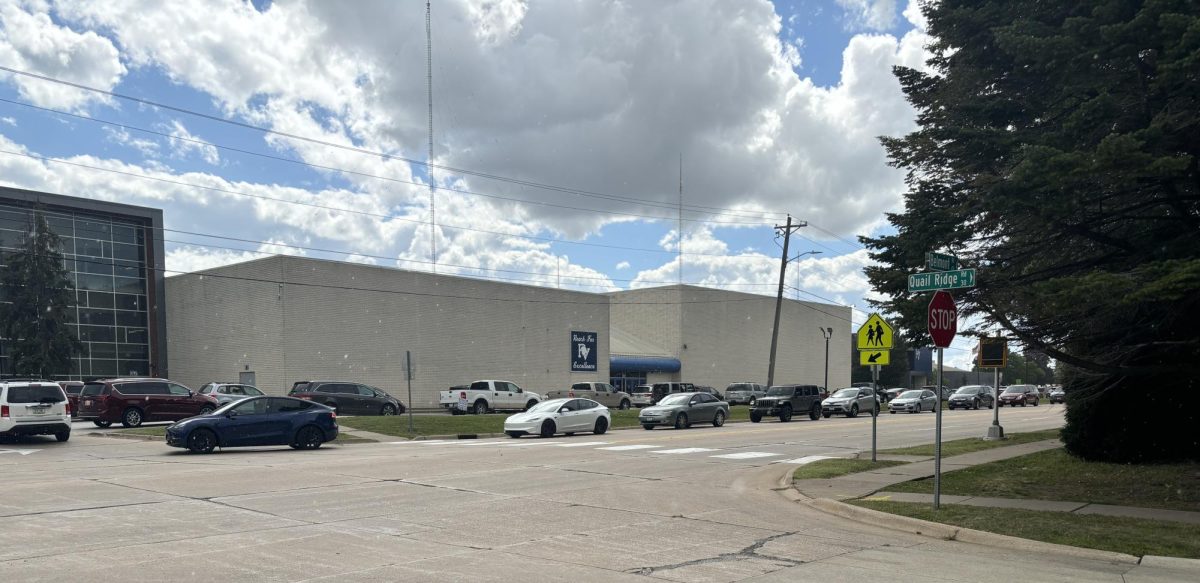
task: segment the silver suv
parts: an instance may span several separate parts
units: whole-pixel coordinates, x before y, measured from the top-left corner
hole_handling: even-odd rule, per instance
[[[199,390],[200,394],[208,395],[216,399],[221,405],[255,396],[264,396],[264,392],[251,385],[235,383],[227,383],[211,382],[202,386]]]
[[[821,402],[822,417],[827,418],[834,414],[841,414],[851,418],[856,417],[860,412],[878,414],[879,404],[872,388],[866,387],[850,387],[840,389]]]
[[[69,439],[71,431],[71,413],[66,394],[58,384],[50,381],[24,381],[9,380],[0,383],[0,435],[8,436],[25,435],[54,435],[59,442],[64,442]]]
[[[725,392],[725,399],[730,405],[743,404],[754,405],[758,398],[765,396],[766,392],[766,386],[761,384],[748,382],[736,382],[728,385]]]

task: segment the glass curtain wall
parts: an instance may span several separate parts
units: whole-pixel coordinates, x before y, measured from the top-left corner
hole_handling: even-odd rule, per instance
[[[54,375],[56,379],[80,380],[94,378],[124,376],[144,376],[149,374],[150,349],[148,318],[145,227],[135,222],[75,211],[45,209],[44,213],[51,228],[61,239],[65,266],[75,290],[76,304],[69,313],[76,335],[84,346],[70,370]],[[34,211],[29,208],[0,204],[0,264],[4,261],[3,256],[20,249],[32,225]],[[0,339],[0,375],[11,376],[12,372],[4,339]]]

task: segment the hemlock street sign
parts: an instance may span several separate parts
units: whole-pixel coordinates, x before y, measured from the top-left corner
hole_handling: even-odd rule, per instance
[[[970,288],[975,286],[975,268],[938,272],[913,274],[908,276],[908,291],[912,293],[947,289]]]
[[[933,252],[926,252],[926,266],[930,269],[938,271],[951,271],[956,270],[960,267],[957,258],[952,256]]]

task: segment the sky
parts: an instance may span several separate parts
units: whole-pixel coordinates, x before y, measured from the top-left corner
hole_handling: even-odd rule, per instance
[[[914,115],[890,69],[896,65],[924,69],[928,38],[915,0],[436,0],[431,4],[433,155],[429,154],[425,3],[417,0],[162,3],[154,1],[0,0],[0,67],[76,85],[0,70],[0,184],[164,209],[168,275],[283,253],[598,292],[680,282],[766,294],[776,291],[780,250],[774,227],[790,216],[808,223],[790,242],[797,260],[788,266],[787,297],[856,307],[846,335],[866,318],[872,293],[861,269],[870,261],[856,236],[888,232],[884,213],[902,209],[903,173],[888,166],[877,137],[915,130]],[[946,354],[948,364],[967,365],[966,342]],[[429,181],[436,187],[431,213]]]

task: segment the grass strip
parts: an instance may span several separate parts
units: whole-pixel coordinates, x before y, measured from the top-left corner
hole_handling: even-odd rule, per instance
[[[793,476],[795,480],[812,479],[826,479],[854,473],[870,471],[898,465],[902,465],[907,462],[895,461],[886,461],[882,460],[874,462],[868,459],[854,459],[839,458],[820,460],[806,464],[795,470]]]
[[[969,438],[942,442],[942,455],[946,457],[995,448],[1059,438],[1059,429],[1009,434],[1005,440],[988,441],[981,438]],[[877,453],[885,454],[934,456],[934,443],[924,445],[893,449],[881,450]]]
[[[1045,451],[946,473],[942,476],[941,486],[943,494],[1070,501],[1191,511],[1200,511],[1200,463],[1130,465],[1087,461],[1071,456],[1062,449]],[[923,493],[933,493],[932,479],[923,479],[889,486],[888,491]]]
[[[866,500],[858,500],[850,503],[866,508],[926,520],[984,531],[1053,543],[1125,553],[1140,556],[1146,554],[1200,559],[1200,537],[1196,537],[1196,525],[1192,524],[1131,518],[1011,509],[1004,509],[944,504],[936,513],[929,504]]]

